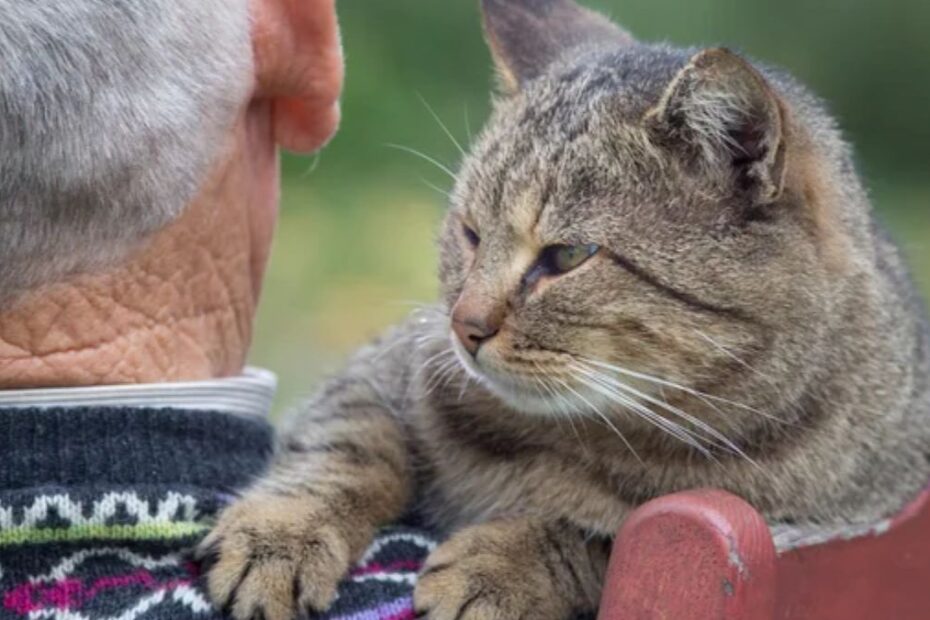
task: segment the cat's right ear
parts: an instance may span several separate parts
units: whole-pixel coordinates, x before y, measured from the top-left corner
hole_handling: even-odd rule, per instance
[[[760,72],[738,55],[724,48],[698,51],[672,81],[658,104],[645,115],[644,122],[658,142],[669,146],[684,154],[690,160],[703,162],[713,169],[735,175],[739,189],[748,192],[754,201],[760,204],[775,201],[782,192],[786,169],[786,106]]]
[[[572,0],[481,0],[485,34],[496,65],[502,89],[509,94],[518,92],[522,85],[543,73],[546,68],[568,50],[583,44],[629,44],[633,41],[630,35],[599,14],[581,7]]]

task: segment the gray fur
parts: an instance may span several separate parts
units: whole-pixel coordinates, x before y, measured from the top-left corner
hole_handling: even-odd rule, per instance
[[[540,207],[542,226],[554,239],[599,243],[676,291],[726,312],[715,316],[672,299],[605,260],[538,295],[512,305],[516,350],[566,351],[584,355],[591,331],[555,323],[561,313],[572,312],[570,324],[615,323],[617,328],[604,330],[622,364],[761,411],[780,420],[725,408],[729,420],[696,399],[678,394],[681,407],[720,428],[758,463],[758,467],[730,455],[725,466],[686,459],[676,466],[664,450],[649,450],[654,439],[643,439],[644,468],[631,459],[614,471],[624,488],[637,481],[630,497],[645,498],[685,488],[712,486],[730,489],[749,499],[773,520],[828,522],[869,521],[896,510],[930,479],[926,447],[930,438],[930,393],[925,316],[896,248],[879,232],[847,146],[822,104],[784,73],[759,67],[788,110],[788,138],[815,170],[793,170],[796,177],[816,174],[822,206],[810,204],[803,181],[796,181],[774,203],[757,205],[731,190],[732,170],[720,168],[711,172],[657,141],[643,121],[699,50],[625,44],[584,46],[569,50],[516,96],[499,99],[495,114],[464,164],[443,238],[443,285],[448,309],[459,299],[469,267],[457,238],[461,214],[469,213],[483,239],[473,270],[485,270],[489,279],[513,259],[517,232],[505,225],[525,196],[547,199]],[[461,482],[448,479],[444,495],[448,513],[460,513],[491,498],[469,497],[455,501]],[[633,439],[659,432],[621,419],[615,423]],[[726,354],[698,336],[698,330],[727,345]],[[826,221],[813,223],[815,207]]]
[[[239,559],[278,544],[280,528],[262,515],[268,505],[284,513],[298,496],[315,511],[338,516],[314,524],[307,539],[347,518],[339,506],[349,497],[353,532],[367,530],[401,514],[397,499],[416,496],[419,513],[454,536],[431,554],[413,599],[434,620],[534,617],[564,620],[566,600],[584,611],[594,610],[604,567],[603,543],[636,505],[670,492],[707,486],[729,490],[749,500],[777,529],[782,544],[877,523],[902,508],[930,479],[930,332],[926,314],[897,250],[875,223],[849,149],[823,105],[784,73],[754,65],[725,50],[693,50],[584,37],[589,15],[553,25],[569,44],[554,58],[548,44],[492,41],[503,74],[526,76],[527,50],[541,50],[534,76],[514,81],[463,163],[440,237],[442,305],[421,312],[363,352],[292,420],[271,474],[221,523],[225,546],[221,567],[212,574],[214,597],[229,594],[221,585],[243,570]],[[564,0],[485,2],[486,11],[506,8],[509,37],[542,33],[551,6]],[[602,249],[570,272],[536,275],[549,246],[597,244]],[[450,334],[450,326],[489,326],[474,357]],[[279,605],[274,590],[251,588],[250,604]],[[349,563],[314,576],[333,587]],[[276,558],[254,569],[278,576]],[[359,543],[347,534],[333,549]]]
[[[622,42],[571,47],[516,93],[499,98],[492,117],[463,164],[440,239],[443,306],[403,326],[387,347],[371,349],[351,372],[365,374],[412,434],[425,511],[441,526],[456,527],[512,513],[548,514],[605,534],[612,533],[628,507],[661,494],[694,487],[722,487],[746,497],[772,521],[843,524],[875,521],[897,510],[930,480],[930,371],[926,314],[898,252],[875,222],[848,146],[821,102],[785,73],[756,64],[763,83],[784,109],[783,135],[789,151],[783,190],[771,197],[748,191],[726,159],[707,161],[703,148],[687,149],[656,134],[648,117],[701,50]],[[592,357],[681,385],[685,390],[638,386],[720,432],[729,444],[706,434],[697,423],[681,423],[699,437],[710,456],[579,385],[580,396],[561,388],[551,377],[567,377],[567,359]],[[528,202],[545,243],[598,243],[606,252],[541,291],[526,290],[517,265],[525,231],[518,223]],[[449,316],[465,288],[482,287],[482,304],[508,307],[500,352],[477,365],[449,343]],[[507,383],[528,372],[562,393],[564,410],[536,406],[532,386]],[[473,255],[461,231],[465,220],[482,236]],[[597,407],[626,438],[626,444],[591,411]],[[326,399],[314,403],[315,418],[328,410]],[[534,370],[531,362],[550,365],[550,374]],[[300,416],[291,432],[300,434]]]
[[[513,2],[509,0],[482,0],[485,31],[493,54],[501,61],[498,65],[499,75],[505,89],[516,90],[523,84],[536,78],[545,70],[548,63],[556,60],[566,48],[581,45],[590,45],[597,42],[609,44],[622,40],[632,41],[628,34],[601,15],[583,8],[571,0],[532,0],[524,2]]]
[[[203,180],[251,86],[251,51],[248,9],[246,0],[64,0],[52,3],[17,0],[0,1],[0,300],[43,282],[108,263],[179,215]]]

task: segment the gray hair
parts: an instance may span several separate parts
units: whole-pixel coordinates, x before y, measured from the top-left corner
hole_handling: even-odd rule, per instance
[[[59,0],[55,2],[0,0],[0,301],[20,291],[74,272],[97,268],[125,255],[134,245],[178,216],[202,183],[252,85],[252,57],[247,0]]]

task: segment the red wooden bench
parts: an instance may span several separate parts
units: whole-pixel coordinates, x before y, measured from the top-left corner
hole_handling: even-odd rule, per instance
[[[893,519],[857,531],[777,552],[772,534],[760,514],[741,499],[719,490],[685,492],[660,498],[642,506],[627,519],[616,539],[598,620],[930,620],[930,492],[926,492]],[[779,534],[780,548],[786,542]]]

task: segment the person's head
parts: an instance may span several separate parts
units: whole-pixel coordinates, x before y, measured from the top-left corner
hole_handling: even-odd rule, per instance
[[[273,228],[278,182],[275,144],[304,153],[318,149],[328,139],[337,124],[342,65],[333,0],[67,0],[50,4],[0,0],[0,341],[23,349],[22,332],[36,329],[17,327],[24,312],[32,319],[46,307],[64,304],[70,312],[81,314],[81,297],[93,308],[95,294],[111,297],[138,289],[135,301],[118,305],[150,313],[176,314],[172,302],[186,308],[178,312],[200,317],[230,307],[245,343]],[[241,361],[244,351],[220,366],[229,373]],[[215,307],[205,308],[191,297],[206,294]],[[147,293],[164,294],[156,301]]]

